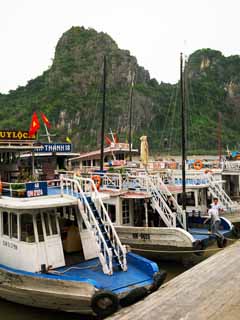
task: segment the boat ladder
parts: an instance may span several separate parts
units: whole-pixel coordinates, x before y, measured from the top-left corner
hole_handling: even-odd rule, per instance
[[[163,202],[164,201],[168,207],[167,201],[168,197],[171,197],[171,199],[176,210],[176,212],[172,213],[176,215],[176,217],[177,221],[180,226],[186,230],[186,215],[185,213],[179,205],[177,201],[172,194],[165,183],[163,182],[162,178],[158,175],[148,175],[148,179],[151,181],[154,186],[155,190],[156,188],[158,192],[161,196]]]
[[[153,176],[148,175],[146,171],[145,175],[140,177],[136,177],[137,184],[138,183],[141,187],[141,189],[145,188],[145,190],[151,194],[151,205],[154,210],[156,210],[167,227],[176,227],[176,213],[171,210],[167,203],[167,197],[162,193],[160,189],[156,184],[152,177]]]
[[[209,185],[209,191],[213,197],[215,197],[219,199],[219,203],[227,210],[233,211],[239,209],[239,205],[231,200],[231,199],[226,193],[222,187],[220,181],[215,180],[213,176],[209,174],[207,174],[208,181]]]
[[[66,190],[68,194],[77,198],[78,200],[78,206],[84,222],[88,230],[90,230],[94,236],[98,251],[98,255],[104,274],[113,275],[113,268],[116,266],[120,267],[123,271],[127,271],[126,246],[122,245],[109,216],[96,187],[92,179],[79,177],[69,178],[61,176],[61,188],[62,196]]]

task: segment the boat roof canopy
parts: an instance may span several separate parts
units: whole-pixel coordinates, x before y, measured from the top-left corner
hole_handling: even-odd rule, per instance
[[[26,210],[52,208],[56,208],[64,206],[68,206],[77,205],[77,199],[73,197],[64,195],[66,196],[61,197],[60,195],[55,195],[57,196],[45,196],[30,198],[14,198],[2,196],[0,200],[0,208],[5,208],[21,210]]]

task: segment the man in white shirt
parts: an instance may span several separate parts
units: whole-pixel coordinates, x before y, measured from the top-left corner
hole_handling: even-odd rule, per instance
[[[223,239],[224,239],[224,236],[219,232],[219,228],[221,221],[219,216],[219,212],[223,210],[219,204],[218,205],[218,200],[217,198],[213,198],[214,202],[211,204],[211,208],[208,212],[209,216],[204,222],[204,224],[209,220],[211,219],[211,230],[212,234],[214,234]]]
[[[211,208],[214,209],[216,209],[218,212],[219,213],[223,211],[222,207],[220,206],[218,202],[218,198],[214,198],[213,201],[212,205],[211,203]]]

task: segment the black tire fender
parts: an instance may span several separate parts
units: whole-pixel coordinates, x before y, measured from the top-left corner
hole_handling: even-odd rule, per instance
[[[206,250],[206,245],[201,241],[199,241],[195,243],[194,248],[196,251],[196,252],[193,253],[198,256],[202,256],[204,253],[205,248]],[[200,250],[202,251],[197,251]]]
[[[234,226],[232,230],[232,234],[237,238],[240,238],[240,227],[238,226]]]
[[[144,287],[139,287],[131,290],[124,298],[120,299],[120,303],[121,307],[125,307],[131,305],[144,298],[148,295],[148,290]]]
[[[154,282],[153,283],[149,290],[150,292],[154,292],[155,291],[162,285],[166,278],[167,274],[168,273],[164,270],[162,270],[160,271],[155,273],[153,277]]]
[[[226,247],[227,243],[227,239],[226,238],[222,238],[218,237],[217,240],[217,244],[219,248],[223,248]]]
[[[116,294],[115,294],[110,291],[100,290],[93,295],[91,301],[91,305],[92,309],[97,316],[101,318],[106,317],[112,314],[118,310],[119,306],[119,300]]]

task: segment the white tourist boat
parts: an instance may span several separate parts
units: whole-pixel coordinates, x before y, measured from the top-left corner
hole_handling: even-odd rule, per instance
[[[121,244],[113,225],[110,220],[101,198],[92,180],[81,178],[76,179],[66,178],[61,176],[60,180],[16,184],[2,182],[2,195],[0,199],[0,297],[13,302],[36,307],[102,316],[106,316],[114,312],[123,306],[128,305],[144,297],[159,287],[165,278],[165,272],[159,272],[157,264],[137,255],[127,251],[125,246]]]
[[[184,212],[178,202],[181,197],[182,190],[181,185],[175,183],[169,184],[165,184],[159,175],[150,175],[146,174],[140,175],[123,175],[115,173],[104,173],[101,177],[102,181],[100,192],[106,207],[117,232],[122,243],[130,245],[133,251],[149,257],[163,257],[169,259],[184,259],[191,253],[201,254],[205,248],[216,241],[220,247],[225,245],[222,240],[209,232],[209,224],[202,224],[207,215],[207,199],[208,185],[206,180],[197,182],[187,186],[187,205],[186,212]],[[232,224],[225,218],[221,216],[221,233],[225,236],[229,235],[232,230]],[[169,207],[167,200],[171,196],[175,210]]]

